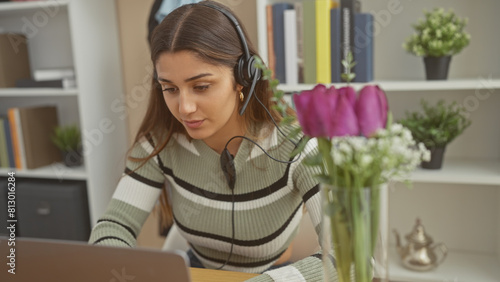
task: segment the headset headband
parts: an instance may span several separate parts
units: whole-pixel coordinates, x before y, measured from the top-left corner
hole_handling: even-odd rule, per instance
[[[220,12],[226,16],[233,24],[238,34],[244,50],[246,60],[250,60],[250,54],[246,40],[242,30],[239,23],[234,16],[227,11],[226,10],[214,5],[203,2],[201,2],[196,5],[200,5],[208,7],[216,10]]]

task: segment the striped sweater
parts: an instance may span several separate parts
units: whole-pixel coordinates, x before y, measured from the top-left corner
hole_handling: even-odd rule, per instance
[[[231,247],[232,233],[232,195],[220,165],[220,156],[201,140],[188,141],[184,135],[174,135],[164,150],[138,169],[140,163],[128,161],[123,175],[105,213],[93,229],[89,243],[114,246],[135,246],[136,238],[143,224],[157,202],[164,182],[168,182],[175,223],[198,259],[208,268],[218,268],[226,261]],[[309,142],[299,161],[289,164],[275,162],[249,141],[243,140],[234,159],[237,174],[234,192],[234,204],[235,232],[233,254],[224,269],[233,271],[261,273],[273,265],[294,239],[302,216],[302,206],[305,205],[318,234],[320,233],[321,206],[319,186],[313,175],[317,173],[312,167],[304,165],[302,161],[308,152],[315,150],[315,140]],[[319,252],[288,266],[265,272],[249,281],[322,281],[323,266]],[[274,129],[272,133],[260,139],[258,143],[273,157],[282,160],[287,160],[295,146]],[[135,145],[131,152],[133,157],[146,157],[153,151],[152,143],[146,140]],[[332,266],[328,269],[336,276]]]

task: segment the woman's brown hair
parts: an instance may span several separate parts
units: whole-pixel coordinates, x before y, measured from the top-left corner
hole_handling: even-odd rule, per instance
[[[198,4],[191,4],[182,6],[171,12],[155,29],[152,34],[150,43],[151,49],[151,60],[154,68],[159,56],[165,52],[174,53],[181,51],[190,51],[206,63],[226,66],[232,69],[237,65],[238,58],[244,54],[242,44],[233,24],[223,13],[207,6]],[[138,161],[145,163],[164,149],[169,141],[173,133],[180,133],[189,137],[181,123],[175,119],[165,104],[162,93],[155,74],[151,82],[151,93],[148,108],[135,139],[135,143],[149,136],[156,140],[153,152],[146,158],[133,158],[129,156],[129,160]],[[272,127],[272,119],[253,96],[243,116],[247,129],[256,129],[262,125]],[[276,103],[271,100],[273,94],[269,87],[269,81],[261,79],[257,82],[254,93],[269,111],[273,119],[278,123],[282,118],[281,114],[272,107]],[[173,217],[166,189],[162,189],[160,200],[160,215],[162,227],[169,227],[173,221]],[[229,12],[241,23],[237,17],[225,6],[213,1],[203,1],[213,6],[217,6]],[[258,55],[250,41],[246,40],[251,55]],[[246,98],[249,90],[246,86],[242,91]],[[246,39],[249,38],[243,26],[241,26]],[[255,136],[258,132],[248,132]]]

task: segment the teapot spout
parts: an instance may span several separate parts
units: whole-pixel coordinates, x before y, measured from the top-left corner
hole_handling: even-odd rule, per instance
[[[404,251],[401,245],[400,238],[399,234],[397,230],[393,229],[393,232],[395,236],[396,240],[396,245],[398,253],[402,258],[404,254],[403,253]]]

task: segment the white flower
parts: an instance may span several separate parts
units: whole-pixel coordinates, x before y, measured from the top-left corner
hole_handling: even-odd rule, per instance
[[[338,148],[341,152],[346,154],[349,155],[352,153],[352,148],[347,144],[343,142],[339,144],[338,143]]]
[[[401,124],[397,123],[395,123],[391,125],[390,130],[391,132],[395,133],[399,134],[398,133],[402,132],[404,128]]]
[[[366,167],[370,166],[373,160],[373,157],[370,155],[363,155],[361,158],[360,163],[361,167]]]

